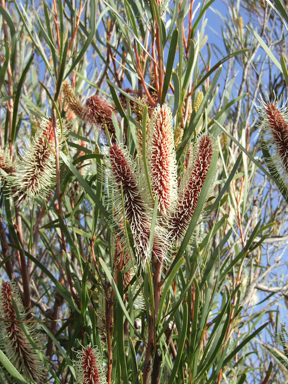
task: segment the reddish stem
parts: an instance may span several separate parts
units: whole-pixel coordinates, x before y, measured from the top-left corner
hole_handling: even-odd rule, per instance
[[[152,98],[149,92],[145,83],[145,81],[141,68],[140,61],[136,45],[135,41],[134,43],[134,48],[137,64],[137,70],[141,80],[141,84],[142,84],[145,91],[149,100],[149,101],[152,105],[153,106],[157,105],[156,104]]]

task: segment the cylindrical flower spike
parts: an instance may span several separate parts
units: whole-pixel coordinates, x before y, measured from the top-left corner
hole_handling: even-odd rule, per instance
[[[129,224],[133,235],[137,260],[137,265],[142,266],[145,262],[149,254],[150,223],[145,204],[137,184],[136,177],[131,166],[131,162],[128,157],[118,145],[114,145],[109,148],[110,159],[114,184],[121,207],[122,203],[121,196],[123,190],[125,217]],[[160,245],[159,235],[155,233],[153,245],[152,254],[155,258],[162,257],[163,249]]]
[[[194,107],[195,112],[197,113],[202,103],[204,96],[202,91],[199,91],[201,92],[197,92],[199,93],[197,94],[195,102]]]
[[[264,105],[265,112],[264,119],[264,131],[269,130],[269,132],[272,136],[269,141],[269,143],[276,146],[276,151],[278,155],[278,159],[277,156],[275,163],[280,162],[284,171],[287,177],[288,173],[288,122],[287,118],[277,107],[274,103],[268,103]]]
[[[0,317],[5,321],[1,321],[0,326],[0,344],[2,348],[11,362],[16,368],[20,372],[24,374],[28,373],[30,379],[38,383],[44,378],[43,373],[42,364],[36,352],[31,345],[20,325],[19,320],[25,320],[26,315],[19,294],[15,285],[8,282],[3,282],[2,285],[0,295]],[[26,323],[25,327],[32,338],[35,332],[31,325]],[[20,318],[20,319],[17,318],[15,309],[12,302],[12,298],[17,308]]]
[[[112,145],[109,150],[113,176],[119,193],[121,194],[121,185],[123,191],[125,214],[125,219],[129,222],[134,238],[138,265],[142,263],[141,260],[146,260],[148,253],[149,239],[150,225],[147,213],[146,214],[145,204],[142,198],[137,184],[136,177],[133,171],[130,163],[127,159],[121,148],[117,145]]]
[[[103,366],[102,358],[99,351],[97,347],[87,347],[82,350],[77,352],[77,361],[76,365],[77,375],[77,384],[103,384],[107,383],[106,375],[105,370]]]
[[[174,134],[172,126],[172,116],[171,109],[165,104],[161,107],[159,104],[154,110],[151,119],[149,129],[149,135],[147,145],[147,153],[149,174],[150,178],[153,196],[154,198],[158,197],[158,209],[164,214],[174,205],[177,198],[177,176],[176,157],[174,145]]]
[[[16,195],[18,204],[24,201],[28,196],[33,197],[42,196],[46,196],[56,176],[56,166],[55,155],[52,150],[55,146],[55,142],[54,129],[50,120],[42,120],[41,124],[30,146],[24,151],[23,160],[18,161],[15,166],[15,175],[12,181],[15,185],[17,190]]]
[[[83,120],[85,116],[85,112],[86,110],[84,106],[78,101],[74,94],[74,92],[68,80],[65,80],[62,85],[62,89],[67,103],[70,109],[74,112],[76,116]]]
[[[174,213],[172,214],[168,224],[169,230],[169,235],[170,239],[176,241],[181,239],[185,234],[197,205],[198,200],[211,163],[213,152],[213,146],[211,138],[205,134],[200,140],[194,164],[186,185],[178,203]]]
[[[116,113],[117,111],[115,107],[106,100],[97,96],[93,96],[86,100],[86,114],[84,120],[89,122],[90,124],[94,124],[104,128],[105,123],[110,133],[115,131],[112,119],[112,112]]]
[[[63,83],[62,88],[66,101],[72,111],[82,120],[91,124],[96,125],[103,129],[104,129],[107,124],[108,131],[114,133],[115,130],[112,119],[112,113],[117,113],[117,109],[110,103],[106,99],[99,97],[95,95],[87,99],[85,107],[76,99],[73,90],[66,79]]]

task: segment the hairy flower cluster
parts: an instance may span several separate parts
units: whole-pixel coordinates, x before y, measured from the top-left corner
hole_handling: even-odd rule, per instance
[[[77,361],[76,365],[77,377],[77,384],[103,384],[107,383],[106,374],[105,370],[103,367],[103,363],[102,358],[99,351],[97,347],[93,347],[93,348],[89,346],[77,352]]]
[[[87,99],[85,106],[80,103],[75,96],[72,88],[69,82],[66,79],[63,83],[62,88],[66,101],[69,107],[80,119],[93,125],[95,125],[105,130],[105,124],[110,132],[114,133],[115,131],[112,119],[112,113],[116,113],[117,111],[114,105],[113,105],[103,98],[95,95]]]
[[[285,112],[284,108],[279,108],[277,102],[271,103],[264,103],[263,101],[263,106],[259,113],[262,115],[262,136],[266,139],[268,144],[271,148],[273,153],[273,163],[277,166],[279,170],[283,175],[286,180],[288,176],[288,118]]]
[[[177,177],[176,156],[175,152],[172,122],[172,115],[171,110],[167,105],[159,106],[159,105],[154,109],[149,126],[149,132],[147,146],[147,153],[149,172],[153,196],[154,198],[158,197],[158,209],[165,214],[174,205],[177,198]]]
[[[192,158],[192,164],[187,170],[188,176],[183,188],[178,191],[176,158],[172,125],[172,116],[170,108],[166,105],[158,106],[152,112],[148,131],[147,150],[147,164],[153,199],[158,198],[159,217],[156,222],[152,252],[153,260],[167,259],[167,254],[170,244],[181,239],[185,234],[194,212],[211,163],[214,147],[211,136],[206,135],[202,136],[197,147],[197,151]],[[122,212],[116,218],[117,224],[123,221],[123,213],[130,226],[133,236],[136,257],[138,266],[142,266],[150,254],[149,243],[153,202],[147,193],[143,195],[142,191],[146,185],[146,181],[140,186],[137,180],[142,180],[143,175],[137,175],[127,152],[122,146],[112,145],[109,150],[110,170],[107,175],[114,191],[112,206],[118,212]]]
[[[197,152],[195,156],[191,172],[181,194],[175,210],[169,220],[169,238],[172,240],[177,241],[181,239],[185,234],[196,208],[203,185],[210,167],[213,154],[213,145],[212,140],[208,135],[203,135],[200,140]]]
[[[15,165],[15,175],[11,178],[12,182],[12,188],[16,189],[16,196],[18,204],[24,201],[29,197],[46,196],[55,180],[56,174],[56,163],[54,150],[55,146],[55,140],[54,129],[51,121],[49,120],[43,119],[39,125],[36,133],[29,146],[25,148],[22,160],[18,160]],[[57,122],[57,130],[58,140],[60,140],[60,134],[59,125]]]
[[[0,295],[0,316],[4,321],[0,321],[0,345],[11,362],[16,368],[17,370],[25,375],[28,374],[29,379],[33,379],[33,382],[39,383],[43,378],[43,371],[41,362],[36,352],[31,345],[19,322],[25,320],[26,314],[18,292],[16,287],[13,283],[3,282],[2,285]],[[26,323],[25,328],[32,338],[35,332],[31,323],[27,325]],[[17,317],[14,304],[17,308],[20,318]]]
[[[147,210],[147,206],[141,194],[131,162],[128,156],[122,148],[117,145],[112,145],[109,150],[109,154],[111,166],[111,172],[114,188],[117,195],[120,207],[122,203],[122,194],[123,192],[125,215],[125,220],[127,220],[130,226],[134,239],[136,256],[138,265],[142,265],[149,256],[149,239],[151,222]],[[157,259],[161,252],[162,254],[158,236],[154,236],[154,240],[152,253]]]

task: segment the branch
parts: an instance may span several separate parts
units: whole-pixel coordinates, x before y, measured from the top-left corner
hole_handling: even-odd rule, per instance
[[[260,284],[256,284],[255,288],[257,288],[259,290],[266,292],[277,293],[281,292],[286,291],[288,290],[288,284],[285,285],[281,287],[280,286],[276,287],[270,287]]]

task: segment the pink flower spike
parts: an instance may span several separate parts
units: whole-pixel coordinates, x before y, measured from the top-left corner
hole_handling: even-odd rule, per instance
[[[169,235],[170,239],[176,241],[181,239],[185,234],[194,213],[204,183],[211,163],[213,152],[213,146],[211,138],[205,135],[201,137],[198,147],[198,150],[196,155],[194,165],[185,188],[181,196],[175,211],[171,216],[168,226],[169,226]]]
[[[267,125],[270,129],[272,136],[271,142],[275,143],[277,152],[279,156],[282,166],[287,176],[288,173],[288,125],[287,120],[275,104],[271,103],[267,103],[265,106],[266,120]]]
[[[177,197],[177,176],[176,157],[174,145],[174,134],[172,124],[172,116],[171,109],[165,104],[161,107],[159,104],[154,110],[150,122],[147,149],[148,166],[153,196],[155,199],[158,195],[158,209],[165,214],[175,204]]]
[[[30,146],[24,151],[23,160],[17,162],[15,168],[14,183],[18,186],[16,194],[18,203],[22,202],[29,196],[34,197],[47,195],[48,192],[55,179],[56,173],[55,156],[52,150],[55,146],[54,130],[51,121],[47,120],[42,120],[41,124]]]
[[[112,173],[114,181],[114,185],[119,199],[121,202],[121,185],[122,187],[124,200],[125,218],[129,223],[133,234],[136,251],[137,261],[138,265],[141,265],[147,258],[149,245],[150,223],[145,208],[145,204],[142,198],[136,181],[136,177],[132,169],[131,163],[122,150],[118,145],[114,145],[109,148],[111,167],[112,165]]]
[[[74,91],[71,86],[68,80],[65,80],[62,85],[63,94],[64,94],[67,103],[72,112],[74,112],[76,116],[83,120],[85,116],[86,110],[86,109],[77,99],[74,94]]]
[[[95,95],[87,99],[86,104],[86,113],[84,117],[84,120],[89,122],[90,124],[94,124],[99,126],[100,128],[104,128],[106,124],[109,131],[111,132],[115,131],[112,119],[112,112],[117,113],[116,108],[105,99]]]
[[[106,123],[109,132],[114,133],[115,131],[112,119],[112,112],[117,113],[116,107],[103,97],[99,97],[95,95],[87,99],[85,106],[80,103],[75,96],[72,88],[69,81],[65,80],[63,83],[62,88],[66,101],[69,107],[80,119],[93,125],[95,125],[104,130]]]
[[[77,358],[78,356],[76,368],[77,372],[77,384],[103,384],[107,383],[106,374],[103,365],[102,358],[97,347],[91,348],[93,347],[87,347],[82,350],[77,352]]]
[[[10,361],[15,366],[17,370],[24,374],[28,373],[30,379],[32,379],[38,383],[43,379],[43,373],[42,364],[36,352],[31,345],[19,323],[19,319],[17,318],[15,309],[12,302],[12,298],[16,305],[21,320],[25,320],[26,316],[23,305],[20,298],[15,285],[8,282],[3,282],[0,294],[0,317],[5,320],[1,322],[0,333],[0,344]],[[32,338],[35,332],[31,325],[24,325]]]

